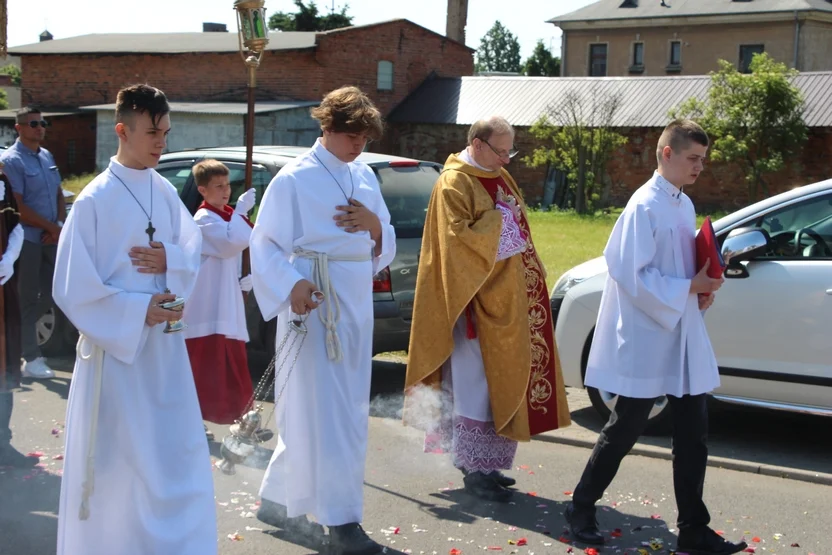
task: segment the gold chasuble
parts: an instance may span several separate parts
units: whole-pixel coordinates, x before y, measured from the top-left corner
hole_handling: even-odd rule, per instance
[[[571,423],[554,335],[554,329],[544,269],[533,245],[525,209],[519,188],[506,170],[491,172],[476,169],[453,154],[448,159],[434,189],[427,212],[417,278],[406,381],[405,424],[422,420],[414,412],[425,408],[415,406],[414,389],[420,385],[441,390],[441,368],[454,350],[452,329],[463,313],[474,314],[468,321],[468,336],[479,338],[496,431],[499,435],[518,441],[528,441],[532,435],[567,426]],[[495,205],[497,199],[519,206],[519,225],[529,239],[525,252],[497,262],[502,226],[502,215]]]

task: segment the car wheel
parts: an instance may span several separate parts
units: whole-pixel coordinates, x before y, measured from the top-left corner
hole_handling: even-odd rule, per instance
[[[645,431],[646,435],[665,435],[671,430],[672,424],[670,407],[666,396],[662,396],[656,399],[656,400],[648,418],[648,422]],[[588,396],[593,406],[596,410],[606,422],[608,420],[617,400],[618,396],[614,394],[591,387],[587,387]]]
[[[73,354],[77,337],[77,332],[65,316],[53,305],[36,323],[36,336],[38,345],[43,355],[49,357],[58,357]]]

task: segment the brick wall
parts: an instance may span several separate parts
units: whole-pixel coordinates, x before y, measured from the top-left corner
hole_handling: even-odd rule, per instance
[[[258,98],[275,100],[288,99],[317,100],[330,90],[347,84],[359,86],[372,97],[385,115],[432,71],[441,76],[460,76],[473,74],[473,53],[464,46],[407,21],[400,20],[387,23],[319,34],[316,49],[266,52],[258,72]],[[69,55],[22,55],[21,60],[23,70],[22,101],[56,109],[114,102],[118,90],[126,85],[147,82],[165,91],[171,101],[246,101],[246,70],[239,53],[225,53]],[[394,63],[394,86],[392,91],[377,91],[377,64],[381,59]]]
[[[376,150],[382,152],[444,163],[449,153],[461,151],[466,146],[467,125],[393,124]],[[649,179],[656,167],[655,148],[662,129],[629,128],[620,131],[628,137],[628,143],[615,154],[607,169],[612,185],[612,205],[622,206],[635,189]],[[701,211],[725,210],[731,211],[749,204],[748,190],[741,170],[733,165],[709,162],[696,184],[686,190]],[[796,157],[782,173],[768,178],[771,188],[769,192],[773,194],[832,177],[832,128],[815,128],[810,130],[809,139],[800,156]],[[518,128],[515,143],[521,153],[507,168],[521,187],[528,203],[533,205],[541,202],[546,172],[545,168],[529,168],[520,159],[532,152],[538,143],[525,128]]]
[[[50,118],[50,127],[48,128],[44,145],[53,155],[62,177],[66,177],[94,171],[96,154],[96,117],[94,113],[88,114],[84,113]]]

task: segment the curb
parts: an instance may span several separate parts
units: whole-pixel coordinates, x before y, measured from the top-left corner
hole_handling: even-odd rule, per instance
[[[832,474],[824,473],[771,465],[763,465],[748,461],[709,456],[708,461],[708,467],[719,468],[811,483],[832,486]],[[545,433],[533,437],[534,440],[592,449],[595,445],[595,440]],[[629,454],[634,455],[666,460],[672,460],[672,454],[669,449],[651,446],[636,444]]]

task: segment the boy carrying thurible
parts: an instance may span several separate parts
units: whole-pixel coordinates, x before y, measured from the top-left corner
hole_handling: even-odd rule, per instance
[[[239,277],[241,254],[248,247],[252,225],[246,215],[255,205],[255,189],[251,188],[240,195],[234,208],[228,205],[231,191],[228,168],[217,160],[204,160],[193,166],[193,174],[198,190],[204,199],[194,216],[203,237],[201,264],[194,291],[183,315],[186,325],[185,336],[203,419],[218,424],[231,424],[245,411],[253,393],[253,389],[247,361],[246,343],[249,339],[245,316],[243,293],[251,290],[251,276]]]

